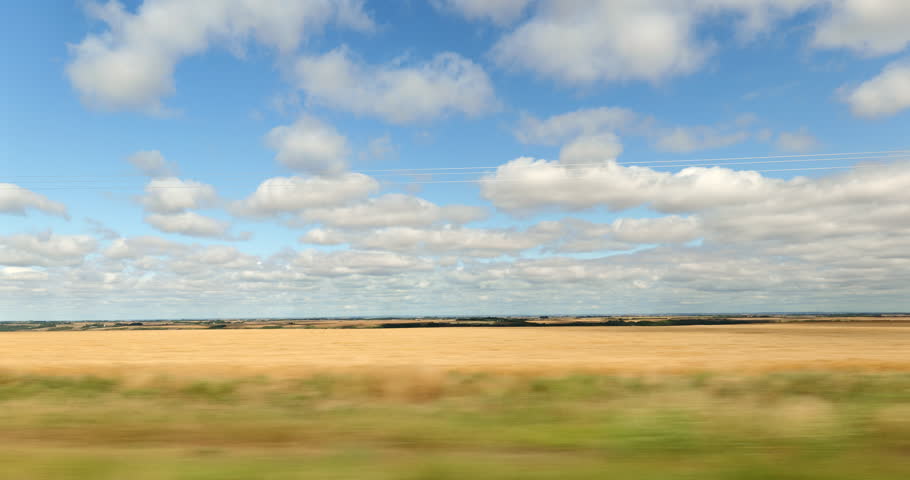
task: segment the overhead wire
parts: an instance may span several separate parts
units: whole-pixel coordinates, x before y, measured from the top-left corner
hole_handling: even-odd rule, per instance
[[[654,168],[724,167],[732,165],[757,165],[791,163],[854,161],[861,160],[897,160],[910,159],[910,150],[890,150],[886,151],[787,155],[681,160],[662,160],[630,162],[596,163],[576,163],[564,164],[547,161],[546,166],[570,170],[576,170],[608,165],[617,165],[627,167]],[[444,167],[420,169],[390,169],[360,170],[352,173],[381,172],[401,172],[370,175],[376,178],[401,177],[412,177],[406,181],[391,181],[383,180],[383,183],[395,185],[445,183],[471,183],[504,181],[503,179],[483,178],[456,180],[432,180],[433,176],[470,175],[484,175],[495,174],[502,165],[492,167]],[[29,186],[0,187],[0,189],[28,188],[32,190],[82,190],[135,188],[135,185],[111,184],[100,178],[111,178],[115,176],[96,177],[86,176],[64,176],[21,176],[17,178],[34,178],[23,182]],[[828,170],[870,166],[884,166],[886,163],[843,166],[807,167],[788,169],[769,169],[747,170],[758,172],[771,172],[813,170]],[[209,188],[210,185],[164,185],[160,186],[144,185],[143,189],[168,189]],[[284,184],[260,185],[260,188],[285,188],[301,186],[299,182],[291,182]],[[530,164],[522,166],[512,166],[513,169],[534,168],[540,164]],[[734,160],[755,160],[757,161],[734,162]],[[99,182],[107,182],[103,185],[90,185]],[[145,180],[144,176],[134,176]],[[427,181],[420,178],[428,177]]]
[[[806,154],[763,156],[717,158],[635,161],[622,161],[614,162],[618,165],[629,166],[649,166],[641,164],[683,164],[699,162],[721,162],[737,160],[757,160],[786,158],[791,159],[817,157],[828,157],[832,160],[845,159],[846,156],[892,154],[909,154],[910,150],[896,150],[857,152]],[[411,172],[420,172],[482,170],[497,169],[503,165],[496,165],[492,166],[448,167],[414,168],[380,169],[358,169],[354,173],[397,172],[404,174]],[[118,174],[116,175],[6,175],[1,178],[59,178],[63,179],[76,178],[147,178],[143,174]],[[602,165],[604,162],[592,162],[590,163],[574,163],[569,165],[578,166],[591,166]],[[208,177],[219,177],[241,175],[247,174],[212,174]]]

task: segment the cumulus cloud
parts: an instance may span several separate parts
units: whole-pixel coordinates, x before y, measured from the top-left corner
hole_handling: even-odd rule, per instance
[[[744,142],[750,138],[750,134],[746,131],[728,131],[726,127],[704,126],[693,126],[689,127],[677,127],[664,130],[657,134],[655,141],[655,145],[658,150],[676,153],[687,153],[701,150],[721,148]]]
[[[600,222],[570,218],[543,221],[525,228],[474,228],[463,226],[395,226],[366,229],[317,228],[305,233],[301,242],[350,247],[328,251],[286,249],[269,256],[253,255],[231,247],[188,244],[155,237],[116,238],[101,255],[92,255],[91,237],[68,242],[53,234],[0,237],[1,289],[30,313],[29,306],[64,297],[72,305],[115,305],[119,313],[153,300],[161,303],[164,314],[235,315],[290,315],[304,307],[309,315],[327,315],[357,299],[357,314],[380,314],[408,306],[410,315],[449,309],[454,312],[479,313],[527,311],[544,312],[715,311],[727,307],[741,310],[870,309],[906,305],[906,286],[910,280],[910,164],[905,162],[814,178],[772,179],[754,173],[703,168],[672,174],[606,164],[589,169],[601,189],[611,194],[594,198],[606,206],[650,207],[660,211],[681,210],[686,214],[655,215],[648,213]],[[562,186],[565,178],[522,187],[535,200],[538,191]],[[588,179],[584,174],[578,182],[564,187],[591,202]],[[539,174],[559,162],[545,162]],[[53,293],[43,289],[41,281],[53,286]],[[617,182],[604,186],[611,175]],[[540,296],[542,288],[553,295]]]
[[[910,40],[910,29],[906,28],[910,20],[910,3],[903,0],[835,0],[830,2],[829,14],[818,24],[813,40],[813,46],[827,48],[847,48],[866,55],[883,55],[896,53],[906,48]]]
[[[604,240],[633,243],[685,242],[701,238],[711,247],[732,248],[747,242],[757,255],[784,255],[822,264],[874,253],[885,262],[906,260],[904,236],[910,233],[910,205],[910,164],[902,162],[813,179],[802,177],[785,180],[764,177],[756,172],[734,171],[721,168],[689,168],[676,173],[658,172],[646,168],[609,165],[576,171],[559,168],[555,162],[520,159],[509,163],[484,186],[484,194],[496,205],[504,210],[522,212],[549,208],[572,209],[603,207],[616,210],[644,207],[660,212],[688,212],[691,216],[617,220],[609,225],[589,225],[567,220],[548,228],[561,232],[571,231],[571,235],[561,234],[563,252],[603,247]]]
[[[370,65],[354,58],[347,47],[341,47],[320,56],[303,56],[297,62],[295,72],[299,87],[306,91],[311,101],[359,114],[375,116],[396,124],[410,124],[434,119],[453,112],[475,117],[497,107],[497,102],[491,81],[482,68],[470,60],[451,52],[439,53],[426,63]]]
[[[845,173],[812,180],[800,178],[774,185],[767,195],[755,201],[734,205],[720,205],[702,214],[707,232],[719,242],[743,239],[769,241],[803,247],[808,242],[854,236],[871,241],[876,236],[901,236],[909,227],[904,216],[910,213],[910,164],[904,161],[881,167],[858,169]]]
[[[363,275],[387,275],[399,272],[416,272],[433,270],[433,263],[427,259],[397,254],[392,252],[358,251],[351,250],[332,252],[321,252],[313,250],[306,250],[299,253],[293,260],[290,265],[300,272],[309,275],[333,277],[334,276]]]
[[[518,139],[524,143],[555,145],[580,136],[597,134],[608,131],[623,129],[639,121],[640,115],[629,109],[618,107],[601,107],[597,108],[586,108],[541,119],[527,113],[522,113],[519,124],[514,133]]]
[[[562,164],[587,164],[611,161],[615,160],[622,152],[623,148],[617,136],[611,133],[603,133],[596,135],[582,136],[565,145],[560,152],[559,159]]]
[[[309,223],[319,223],[330,227],[359,229],[391,226],[426,226],[441,222],[461,224],[486,218],[486,209],[461,205],[452,205],[440,206],[420,198],[408,195],[393,193],[370,199],[354,205],[328,208],[312,208],[304,210],[301,214],[301,219]]]
[[[293,51],[301,41],[331,23],[359,30],[371,30],[374,23],[364,11],[360,0],[331,1],[327,0],[219,0],[202,3],[179,0],[145,0],[133,14],[116,0],[101,5],[91,2],[88,12],[91,16],[106,23],[107,30],[89,35],[71,47],[72,58],[66,69],[67,76],[86,104],[108,110],[136,110],[154,113],[164,113],[160,98],[173,94],[175,90],[173,75],[177,65],[183,58],[202,53],[214,45],[226,45],[238,50],[248,38],[285,53]]]
[[[510,23],[518,18],[532,0],[500,0],[491,2],[486,0],[431,0],[431,2],[438,10],[455,12],[470,20],[487,20],[502,25]]]
[[[654,0],[605,2],[593,0],[571,2],[542,1],[535,15],[499,40],[492,50],[493,57],[500,65],[520,70],[529,70],[566,84],[583,86],[597,83],[639,79],[658,81],[670,76],[688,74],[700,67],[710,53],[710,47],[698,41],[693,30],[697,17],[692,9],[683,7],[681,3]]]
[[[695,240],[703,236],[699,219],[694,217],[671,216],[648,218],[619,218],[610,223],[597,223],[575,218],[565,218],[558,221],[544,221],[529,229],[539,235],[543,242],[540,246],[547,252],[573,253],[615,251],[628,251],[643,245],[680,244]]]
[[[349,152],[346,138],[329,125],[310,115],[302,115],[295,123],[274,128],[266,135],[266,142],[268,146],[276,151],[276,160],[283,165],[293,170],[306,172],[318,175],[332,175],[340,173],[346,169],[346,158]]]
[[[855,115],[870,118],[877,118],[891,116],[910,108],[910,59],[905,59],[890,64],[877,76],[854,88],[845,88],[843,98],[848,103]]]
[[[793,132],[781,132],[778,136],[776,143],[778,151],[804,153],[816,150],[819,144],[818,139],[814,136],[804,127],[797,131]]]
[[[177,173],[177,169],[175,165],[166,161],[163,155],[156,149],[151,151],[143,151],[137,152],[130,156],[127,160],[144,175],[151,177],[174,177]]]
[[[154,178],[145,186],[145,194],[139,198],[139,201],[147,211],[162,214],[171,214],[182,213],[189,209],[201,208],[212,205],[217,199],[217,194],[214,188],[210,185],[190,180],[182,180],[178,178],[169,177],[165,178]]]
[[[52,215],[68,218],[67,208],[64,204],[51,200],[45,196],[11,183],[0,183],[0,213],[19,215],[26,215],[29,210],[37,210]]]
[[[136,237],[123,237],[115,240],[102,252],[105,257],[116,260],[125,259],[134,259],[152,255],[169,255],[184,251],[188,249],[186,245],[159,237],[155,236],[138,236]]]
[[[196,237],[225,238],[230,227],[230,224],[216,219],[198,214],[194,212],[182,212],[184,213],[162,214],[153,214],[145,216],[145,222],[160,231],[179,234]]]
[[[392,141],[391,136],[387,134],[373,139],[368,143],[365,155],[374,160],[382,160],[387,158],[396,157],[398,153],[398,149]]]
[[[759,119],[753,114],[741,114],[732,120],[714,125],[664,126],[654,118],[622,107],[601,107],[582,109],[541,119],[527,113],[522,114],[514,134],[523,143],[554,145],[571,141],[564,148],[577,148],[570,145],[580,142],[589,143],[598,136],[602,144],[617,132],[649,138],[658,150],[679,153],[686,153],[701,150],[721,148],[747,141],[754,135],[751,129]],[[618,140],[606,142],[619,144]]]
[[[266,217],[289,213],[299,213],[305,209],[345,205],[365,198],[379,190],[379,183],[369,176],[357,173],[347,173],[332,177],[276,177],[263,181],[252,195],[232,205],[232,211],[238,215],[254,217]]]
[[[0,269],[0,277],[10,282],[29,282],[44,281],[48,279],[48,275],[47,272],[27,267],[4,267]]]
[[[659,172],[649,168],[632,166],[623,167],[610,160],[602,165],[579,168],[565,168],[560,163],[523,157],[500,166],[495,173],[484,177],[481,181],[482,195],[505,211],[519,212],[542,208],[554,208],[570,210],[580,210],[600,206],[613,210],[623,210],[639,206],[649,207],[658,211],[673,213],[693,211],[720,203],[739,203],[753,201],[769,194],[774,186],[785,181],[766,178],[755,172],[737,171],[716,167],[710,168],[694,167],[686,168],[676,173]]]
[[[544,221],[524,229],[506,228],[473,228],[449,225],[432,227],[391,226],[363,231],[340,230],[329,228],[313,228],[299,238],[302,243],[322,245],[347,245],[359,250],[386,251],[426,255],[478,258],[492,258],[504,255],[518,256],[523,252],[540,248],[546,252],[585,252],[628,251],[640,245],[681,244],[700,238],[703,234],[699,218],[672,216],[645,218],[621,218],[609,223],[598,223],[571,218],[554,221]]]
[[[40,234],[20,234],[5,236],[0,236],[0,265],[15,266],[20,267],[73,265],[81,263],[86,255],[94,251],[97,245],[96,239],[86,235],[60,235],[49,232]]]
[[[105,240],[112,240],[121,236],[116,231],[108,227],[102,222],[98,220],[90,218],[84,218],[85,221],[88,225],[91,232],[98,237]]]
[[[701,233],[698,217],[683,217],[672,215],[663,217],[651,218],[620,218],[610,224],[612,237],[619,241],[637,244],[652,244],[683,243],[698,239]]]
[[[509,229],[481,229],[446,226],[434,228],[421,228],[398,226],[378,229],[363,233],[350,233],[334,230],[314,229],[301,237],[301,242],[319,244],[340,244],[345,243],[359,249],[405,253],[419,253],[425,255],[454,254],[486,258],[517,254],[522,251],[537,247],[553,235],[549,232],[531,229],[524,231]]]
[[[339,245],[348,243],[350,237],[347,232],[331,229],[313,228],[300,237],[299,240],[301,243],[318,245]]]
[[[633,80],[658,82],[670,77],[692,73],[702,67],[717,47],[717,43],[699,32],[698,27],[716,18],[734,19],[734,28],[740,40],[747,41],[768,30],[781,20],[812,10],[815,20],[811,46],[818,48],[847,48],[866,55],[885,55],[902,51],[910,42],[910,34],[905,26],[910,17],[910,5],[904,0],[621,0],[614,1],[582,0],[569,2],[557,0],[540,0],[529,19],[504,35],[492,49],[492,57],[502,66],[529,71],[568,85],[579,86]]]
[[[219,238],[229,240],[247,240],[251,235],[248,231],[236,238],[228,234],[231,227],[230,222],[222,221],[189,210],[215,206],[218,201],[218,196],[214,188],[210,185],[199,182],[171,177],[163,177],[151,179],[145,188],[145,194],[137,199],[147,213],[144,219],[145,223],[162,232],[198,237]]]

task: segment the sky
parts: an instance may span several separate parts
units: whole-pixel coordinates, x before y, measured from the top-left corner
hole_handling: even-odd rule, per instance
[[[42,0],[0,4],[0,320],[105,320],[124,319],[854,311],[910,311],[910,2],[899,0],[151,0],[138,1]]]

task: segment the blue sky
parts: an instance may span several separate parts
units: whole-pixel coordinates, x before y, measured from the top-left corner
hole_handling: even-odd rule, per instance
[[[60,1],[8,2],[0,6],[3,113],[0,136],[0,320],[307,316],[858,310],[896,311],[909,309],[910,149],[910,5],[901,0],[601,0],[405,1],[333,0],[211,1],[148,0],[124,2]]]

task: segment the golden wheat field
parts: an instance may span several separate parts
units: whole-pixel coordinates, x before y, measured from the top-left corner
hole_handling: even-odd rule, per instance
[[[361,480],[537,479],[786,480],[902,480],[910,477],[910,324],[903,322],[855,322],[653,327],[603,327],[119,330],[0,332],[0,478],[20,480],[290,480],[323,478]]]
[[[743,373],[797,370],[825,370],[910,371],[910,322],[875,323],[809,323],[714,326],[624,327],[409,329],[173,330],[38,332],[12,332],[0,334],[0,369],[13,373],[112,375],[164,374],[183,376],[251,376],[296,377],[322,371],[359,369],[412,368],[446,370],[557,372],[577,371],[638,374],[719,371]]]

